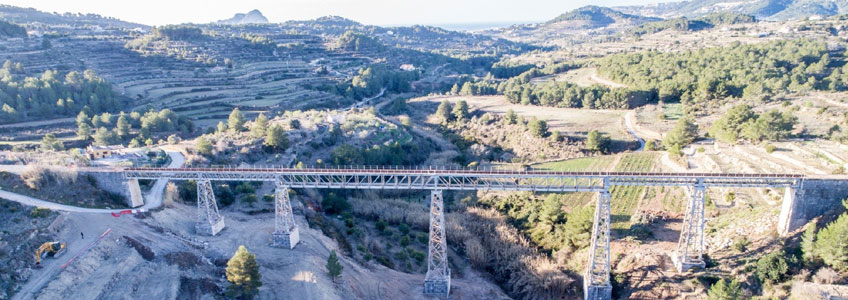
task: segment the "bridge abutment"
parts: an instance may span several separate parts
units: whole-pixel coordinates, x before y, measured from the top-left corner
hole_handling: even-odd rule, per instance
[[[448,262],[445,231],[443,199],[441,190],[431,190],[430,213],[429,242],[428,265],[428,269],[425,277],[424,288],[424,293],[427,295],[447,297],[450,291],[450,271],[448,267]]]
[[[584,276],[584,300],[610,300],[612,288],[609,275],[610,269],[609,259],[610,259],[609,247],[611,218],[610,217],[610,201],[609,184],[606,179],[604,182],[604,191],[600,192],[596,206],[589,259],[586,272]]]
[[[281,248],[292,249],[299,243],[299,233],[298,228],[294,221],[288,187],[282,184],[280,180],[276,180],[275,199],[275,229],[272,238],[272,246]]]
[[[211,182],[207,179],[202,179],[197,182],[197,194],[198,198],[197,203],[197,220],[195,225],[196,233],[202,235],[216,236],[225,226],[223,217],[219,213]]]
[[[788,235],[800,228],[815,218],[829,212],[842,206],[842,200],[848,198],[848,181],[837,179],[828,179],[807,178],[798,180],[796,185],[786,188],[784,192],[784,197],[779,217],[777,231],[782,236]]]
[[[138,179],[131,179],[126,182],[129,189],[129,206],[133,208],[138,207],[144,205],[144,200],[140,188],[139,184]]]

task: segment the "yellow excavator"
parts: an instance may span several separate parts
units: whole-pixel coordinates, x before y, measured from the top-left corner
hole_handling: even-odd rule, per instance
[[[36,261],[36,266],[40,266],[41,261],[42,257],[46,257],[48,256],[52,257],[56,257],[60,255],[65,252],[66,248],[66,244],[56,241],[52,242],[47,242],[43,244],[35,251]]]

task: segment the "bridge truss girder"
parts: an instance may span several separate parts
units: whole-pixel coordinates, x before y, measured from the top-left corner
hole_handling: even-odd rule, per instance
[[[290,188],[384,189],[474,190],[556,192],[601,192],[605,190],[604,181],[611,185],[668,186],[692,186],[698,183],[715,187],[766,187],[773,188],[798,186],[802,177],[796,175],[718,174],[625,173],[621,172],[554,172],[456,171],[446,170],[442,171],[379,169],[375,170],[311,169],[176,169],[151,168],[132,168],[124,171],[124,178],[129,179],[155,179],[166,178],[172,180],[197,180],[201,179],[228,181],[259,181],[280,182]]]

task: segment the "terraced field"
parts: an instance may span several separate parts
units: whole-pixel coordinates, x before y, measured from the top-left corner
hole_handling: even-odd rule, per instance
[[[131,109],[157,109],[168,108],[197,120],[219,119],[235,107],[249,112],[272,111],[283,108],[290,109],[331,108],[349,105],[351,101],[339,96],[315,90],[309,86],[334,84],[370,61],[366,58],[344,57],[328,52],[314,45],[284,53],[269,53],[231,45],[216,44],[217,39],[202,45],[170,41],[164,48],[151,49],[158,44],[152,44],[150,48],[126,49],[127,38],[118,36],[102,37],[71,36],[53,40],[53,46],[62,50],[33,51],[25,47],[7,47],[6,59],[26,64],[27,71],[36,72],[57,68],[56,61],[62,62],[58,69],[91,69],[110,82],[122,95],[134,100]],[[288,39],[282,35],[276,42],[287,44],[303,40],[299,36]],[[315,71],[322,66],[334,71],[320,74]]]
[[[639,210],[660,210],[678,213],[685,209],[685,195],[681,189],[664,187],[616,186],[611,189],[611,212],[614,230],[626,230],[630,228],[630,217]],[[557,171],[611,171],[638,172],[661,171],[662,169],[658,163],[661,154],[657,152],[641,152],[639,153],[628,153],[612,156],[593,157],[538,164],[533,166],[533,169]],[[592,204],[597,198],[596,193],[568,193],[563,204],[568,212],[577,207]]]

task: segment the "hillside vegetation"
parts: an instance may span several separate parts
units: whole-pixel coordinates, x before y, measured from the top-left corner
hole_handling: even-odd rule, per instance
[[[738,43],[729,47],[700,49],[677,53],[662,53],[653,51],[614,55],[600,59],[596,62],[600,74],[629,86],[655,92],[659,100],[671,102],[694,103],[703,103],[727,97],[745,98],[766,97],[787,91],[822,90],[840,91],[845,89],[848,82],[841,53],[830,53],[824,43],[808,40],[794,40],[748,45]]]
[[[0,20],[0,37],[27,37],[27,32],[25,28],[16,24]]]
[[[48,70],[36,76],[27,76],[23,71],[23,66],[19,63],[13,63],[7,60],[0,71],[0,106],[2,110],[0,114],[0,124],[16,122],[23,120],[32,121],[56,117],[75,115],[86,107],[95,113],[115,110],[123,105],[119,96],[115,95],[110,85],[92,70],[63,72]]]

